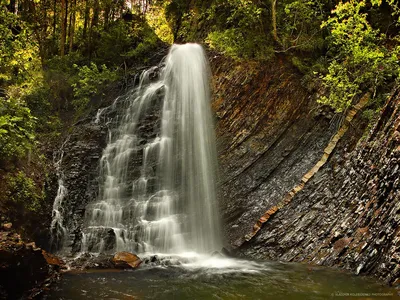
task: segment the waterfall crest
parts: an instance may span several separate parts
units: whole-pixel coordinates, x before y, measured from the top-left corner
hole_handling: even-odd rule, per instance
[[[160,73],[155,68],[145,71],[141,76],[139,86],[123,97],[117,99],[111,108],[122,107],[110,122],[109,139],[100,161],[100,189],[98,199],[86,207],[85,226],[82,239],[82,251],[98,252],[119,251],[178,253],[192,251],[205,253],[221,247],[220,231],[216,195],[216,152],[214,131],[210,103],[210,91],[209,87],[210,73],[207,59],[201,46],[196,44],[172,45]],[[151,126],[153,134],[148,133]]]

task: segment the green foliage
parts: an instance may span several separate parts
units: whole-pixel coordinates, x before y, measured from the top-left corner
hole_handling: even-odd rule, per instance
[[[6,178],[7,190],[6,194],[7,200],[17,207],[22,209],[27,212],[31,212],[35,213],[39,212],[43,204],[44,200],[44,193],[38,188],[33,180],[26,175],[23,171],[20,171],[15,174],[9,174]]]
[[[148,59],[148,54],[156,50],[159,45],[159,37],[155,33],[150,27],[146,25],[147,26],[137,25],[135,32],[135,37],[138,42],[135,48],[127,52],[122,54],[122,57],[128,58],[131,60],[141,61],[146,63]]]
[[[386,86],[389,81],[395,78],[399,78],[400,70],[398,59],[400,47],[390,48],[384,46],[386,36],[373,29],[371,25],[368,21],[368,15],[363,11],[366,5],[365,1],[355,1],[351,0],[345,3],[340,3],[333,12],[333,15],[322,25],[330,30],[330,55],[332,58],[328,70],[326,74],[321,75],[323,86],[325,90],[325,95],[320,98],[319,102],[332,106],[337,112],[341,112],[351,105],[355,97],[368,90],[372,91],[374,95],[378,89]],[[372,1],[377,6],[381,1]]]
[[[236,59],[249,59],[266,60],[270,58],[274,55],[273,49],[265,43],[265,41],[261,36],[256,36],[253,38],[249,38],[248,34],[243,33],[240,29],[232,28],[221,32],[219,31],[210,32],[206,40],[206,41],[211,48],[218,50],[218,51]]]
[[[20,158],[26,154],[26,152],[32,148],[35,136],[34,133],[34,127],[36,119],[31,114],[30,109],[26,107],[25,103],[18,100],[12,99],[0,98],[0,161],[8,161],[16,158]]]
[[[87,107],[92,97],[100,94],[104,91],[106,84],[115,81],[118,77],[116,71],[109,70],[105,65],[98,67],[95,63],[91,63],[89,66],[85,65],[81,67],[74,65],[74,66],[78,71],[78,78],[77,82],[72,84],[73,89],[74,93],[74,98],[72,103],[78,115],[82,114],[82,113]]]
[[[289,1],[289,3],[284,4],[283,10],[278,10],[278,29],[279,41],[282,47],[286,51],[293,48],[297,50],[309,52],[323,49],[324,43],[324,38],[320,26],[326,15],[326,0],[299,0],[297,1]]]
[[[96,55],[92,61],[98,64],[105,64],[108,66],[115,66],[123,63],[122,54],[130,50],[134,46],[135,38],[135,31],[132,26],[132,23],[125,22],[124,20],[118,20],[111,24],[106,30],[99,28],[96,29],[96,34],[93,34],[99,37],[95,40],[91,41],[92,45],[90,46],[95,49]]]
[[[216,1],[206,12],[207,20],[217,19],[225,19],[224,26],[217,20],[215,30],[210,31],[205,41],[210,47],[236,59],[257,59],[262,60],[271,58],[273,54],[273,49],[271,46],[269,36],[265,34],[262,20],[265,17],[263,9],[256,5],[253,1],[245,0],[238,0],[230,1],[228,5],[225,1]]]

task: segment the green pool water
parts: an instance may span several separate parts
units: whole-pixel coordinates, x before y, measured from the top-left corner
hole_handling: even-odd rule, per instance
[[[327,268],[293,264],[270,262],[256,262],[223,258],[203,258],[190,259],[170,258],[166,257],[162,261],[155,264],[142,264],[140,268],[130,271],[103,270],[65,273],[60,281],[52,290],[46,299],[167,299],[227,299],[231,300],[242,299],[280,299],[284,300],[299,299],[399,299],[396,290],[380,284],[369,278],[352,275],[348,273]]]

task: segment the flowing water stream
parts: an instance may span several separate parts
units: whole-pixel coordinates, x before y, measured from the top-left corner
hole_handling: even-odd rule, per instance
[[[143,258],[153,253],[161,253],[156,263],[147,263],[133,271],[95,271],[67,273],[49,296],[50,299],[324,299],[336,297],[343,299],[367,299],[378,295],[382,299],[393,299],[393,291],[370,280],[326,269],[293,264],[254,262],[209,255],[212,251],[220,250],[222,246],[216,197],[216,150],[213,123],[210,105],[210,73],[207,60],[202,47],[196,44],[172,45],[161,68],[151,68],[141,75],[139,85],[124,96],[119,97],[110,107],[101,109],[96,117],[96,122],[107,120],[109,126],[108,143],[100,160],[99,175],[100,189],[98,198],[87,206],[82,237],[81,252],[102,253],[114,253],[118,251],[129,251],[137,253]],[[61,188],[54,207],[54,223],[62,230],[62,219],[60,215],[63,193]]]

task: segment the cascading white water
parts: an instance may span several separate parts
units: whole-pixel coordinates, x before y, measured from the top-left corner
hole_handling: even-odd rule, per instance
[[[61,167],[62,162],[64,154],[64,146],[69,141],[69,136],[64,142],[61,147],[58,153],[56,152],[53,159],[57,174],[58,180],[58,185],[57,194],[55,199],[53,203],[52,216],[52,221],[50,227],[50,245],[55,251],[62,249],[65,243],[66,239],[68,235],[68,231],[64,225],[63,212],[63,200],[67,194],[67,190],[64,184],[64,174]]]
[[[152,82],[150,78],[154,72],[154,68],[142,74],[139,86],[126,97],[115,102],[114,109],[118,101],[125,103],[124,112],[118,116],[118,126],[109,130],[109,141],[100,162],[100,191],[98,199],[87,207],[85,225],[82,241],[82,251],[98,252],[109,251],[123,251],[178,253],[188,251],[192,251],[204,253],[221,248],[215,185],[216,179],[216,150],[213,124],[210,105],[209,77],[210,73],[207,59],[201,46],[196,44],[172,45],[159,78]],[[149,123],[148,117],[154,117],[157,105],[162,115],[150,122],[158,134],[149,141],[144,134]]]

